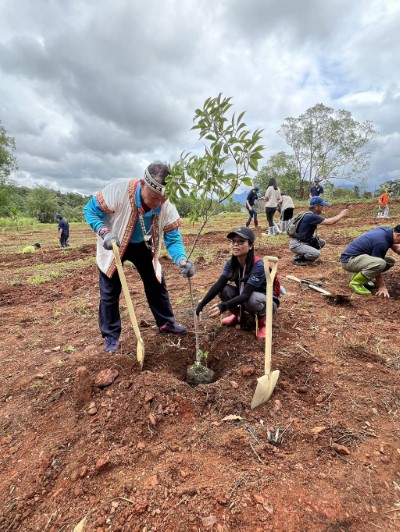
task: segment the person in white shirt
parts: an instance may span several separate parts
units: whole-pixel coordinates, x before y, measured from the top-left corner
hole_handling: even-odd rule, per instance
[[[278,209],[281,214],[279,227],[280,226],[280,231],[285,232],[291,219],[292,219],[294,210],[294,203],[292,198],[288,195],[284,193],[281,193],[281,200],[278,206]]]
[[[282,232],[274,223],[273,218],[276,211],[279,203],[281,200],[281,193],[279,187],[278,187],[274,178],[271,178],[268,183],[268,187],[265,193],[264,200],[266,201],[265,206],[267,221],[268,225],[268,229],[266,233],[262,233],[262,236],[273,236]]]

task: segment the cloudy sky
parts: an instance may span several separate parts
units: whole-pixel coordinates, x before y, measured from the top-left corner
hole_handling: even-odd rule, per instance
[[[400,1],[394,0],[93,0],[0,0],[0,120],[16,141],[20,169],[14,177],[19,182],[29,186],[39,184],[62,190],[91,194],[117,177],[141,177],[145,166],[153,160],[175,162],[181,152],[201,150],[196,132],[190,130],[195,109],[209,96],[232,96],[235,111],[246,111],[245,121],[250,129],[264,128],[265,158],[279,151],[291,151],[277,132],[286,117],[296,117],[317,103],[350,111],[355,121],[371,120],[379,135],[372,145],[370,177],[371,188],[388,179],[400,178]]]

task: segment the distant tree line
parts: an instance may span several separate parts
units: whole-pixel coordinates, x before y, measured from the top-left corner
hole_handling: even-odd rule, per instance
[[[10,180],[3,179],[0,185],[0,217],[32,217],[43,223],[49,223],[54,221],[54,217],[56,213],[61,213],[69,222],[80,222],[84,220],[83,213],[83,207],[89,200],[91,196],[84,196],[78,193],[71,192],[65,193],[44,187],[40,187],[30,188],[17,185]]]

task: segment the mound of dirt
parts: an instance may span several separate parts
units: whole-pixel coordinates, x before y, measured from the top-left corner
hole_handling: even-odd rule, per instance
[[[189,386],[185,375],[195,356],[195,343],[188,285],[169,259],[162,262],[177,320],[189,327],[186,336],[160,335],[154,325],[137,272],[128,267],[126,273],[139,323],[147,352],[142,373],[136,361],[136,340],[122,299],[123,336],[118,354],[105,354],[97,325],[98,287],[96,264],[85,264],[79,269],[65,270],[65,276],[37,285],[3,283],[0,288],[2,320],[1,382],[0,529],[6,531],[71,531],[81,522],[85,531],[185,531],[346,530],[397,530],[400,517],[399,475],[399,341],[396,334],[399,319],[397,266],[384,275],[392,297],[388,301],[354,295],[348,288],[348,276],[339,266],[336,259],[349,240],[340,224],[319,230],[327,242],[319,266],[302,268],[292,265],[286,237],[261,238],[261,229],[257,232],[256,255],[275,255],[279,258],[278,275],[287,292],[273,321],[272,367],[280,370],[280,378],[269,401],[255,410],[249,409],[258,378],[264,374],[264,343],[256,339],[253,323],[246,328],[221,327],[218,319],[205,318],[200,326],[200,348],[208,353],[208,366],[216,373],[213,383]],[[205,250],[219,242],[221,251],[214,261],[199,259],[193,285],[196,300],[201,297],[220,274],[227,255],[226,229],[200,237],[198,246]],[[331,305],[322,295],[284,278],[287,273],[321,282],[327,291],[349,295],[350,305]],[[74,261],[95,253],[94,246],[47,256],[44,261]],[[26,258],[6,254],[0,260],[1,272],[8,280],[11,266]],[[355,205],[348,224],[354,229],[369,223]]]

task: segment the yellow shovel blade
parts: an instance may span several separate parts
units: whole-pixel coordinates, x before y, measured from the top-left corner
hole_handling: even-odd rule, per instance
[[[137,360],[139,364],[141,370],[143,369],[143,365],[145,356],[145,351],[143,339],[141,337],[138,339],[137,346]]]
[[[280,370],[275,370],[268,374],[261,377],[257,379],[257,385],[251,404],[251,410],[266,402],[271,396],[273,392],[280,374]]]

